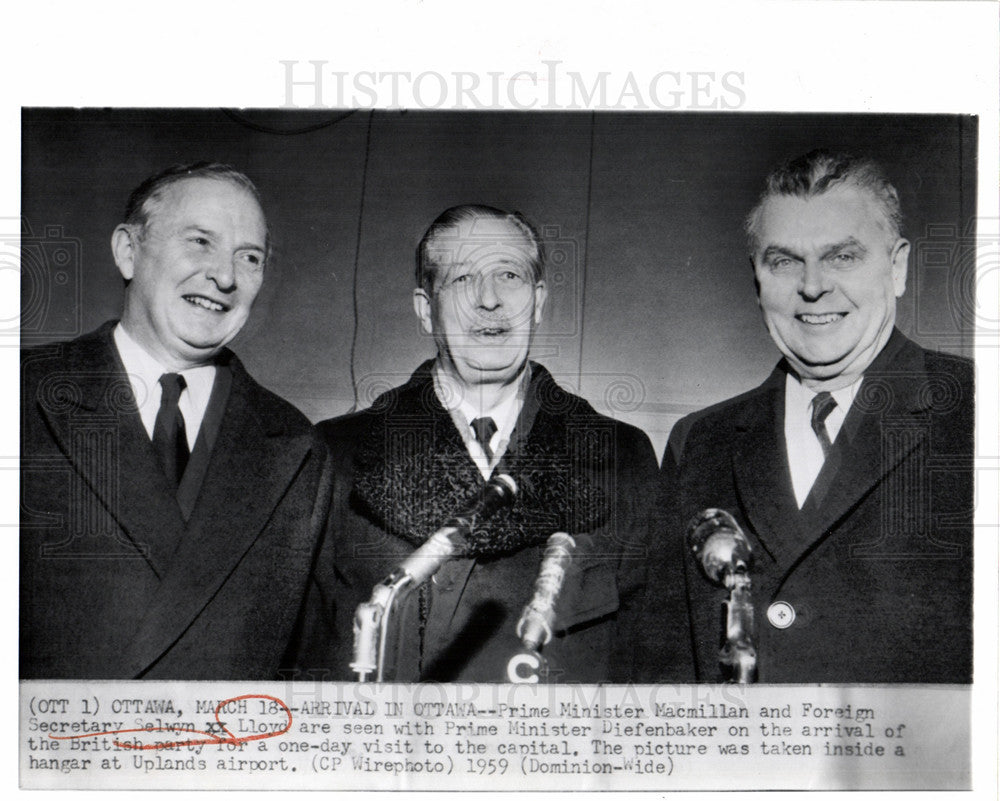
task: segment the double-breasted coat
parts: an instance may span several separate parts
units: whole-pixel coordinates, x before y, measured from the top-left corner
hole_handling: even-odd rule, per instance
[[[310,571],[325,527],[331,488],[327,450],[303,415],[254,381],[231,352],[220,354],[215,387],[201,431],[216,430],[211,448],[197,442],[179,492],[175,495],[158,466],[112,338],[113,322],[75,341],[30,349],[22,355],[22,427],[20,567],[20,674],[22,678],[276,679],[286,661]]]

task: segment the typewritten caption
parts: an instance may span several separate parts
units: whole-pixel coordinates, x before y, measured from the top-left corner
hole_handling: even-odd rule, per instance
[[[622,790],[707,789],[968,789],[970,781],[970,689],[950,686],[793,686],[393,685],[316,683],[50,682],[29,681],[20,684],[20,783],[24,788],[225,788],[450,789]]]

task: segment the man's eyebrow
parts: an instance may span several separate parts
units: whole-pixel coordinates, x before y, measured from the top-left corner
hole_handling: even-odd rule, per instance
[[[867,249],[859,240],[852,236],[840,242],[826,246],[822,253],[822,258],[826,258],[844,250],[851,249],[860,251],[862,253],[867,253]]]
[[[445,264],[437,264],[438,267],[446,267],[451,271],[462,269],[467,270],[480,270],[491,269],[501,266],[508,266],[523,267],[528,270],[530,266],[523,264],[517,259],[505,256],[494,259],[464,258]]]
[[[214,231],[196,224],[190,224],[181,229],[182,233],[198,233],[213,237],[216,235]]]
[[[462,270],[468,270],[471,266],[471,262],[464,260],[457,260],[444,263],[436,263],[436,267],[446,269],[444,275],[449,275]]]
[[[191,224],[181,229],[183,234],[194,233],[201,234],[209,238],[218,238],[215,231],[197,224]],[[266,254],[266,247],[254,242],[246,242],[237,246],[235,250],[255,250]]]
[[[821,258],[826,258],[844,250],[851,249],[866,253],[867,249],[856,237],[851,236],[841,241],[823,246],[821,253]],[[786,256],[801,261],[805,258],[788,247],[780,245],[770,245],[762,252],[761,259],[766,261],[777,256]]]
[[[786,256],[801,261],[802,257],[792,250],[780,245],[770,245],[762,252],[761,259],[766,261],[777,256]]]

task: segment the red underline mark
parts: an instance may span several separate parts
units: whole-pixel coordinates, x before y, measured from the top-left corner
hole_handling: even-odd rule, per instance
[[[276,737],[286,733],[291,729],[293,718],[291,711],[283,701],[273,696],[261,694],[246,694],[223,700],[217,706],[214,714],[217,723],[226,736],[220,736],[209,732],[185,729],[180,732],[172,728],[164,727],[111,730],[87,734],[63,736],[49,735],[50,739],[59,740],[73,740],[94,737],[119,735],[129,733],[169,732],[173,734],[186,733],[201,735],[208,739],[193,739],[182,741],[162,742],[143,744],[113,740],[113,744],[119,748],[135,750],[150,750],[169,749],[203,745],[240,745],[248,742]],[[276,703],[286,713],[288,720],[287,725],[280,730],[237,737],[228,730],[219,718],[221,709],[232,702],[249,699],[261,699]]]

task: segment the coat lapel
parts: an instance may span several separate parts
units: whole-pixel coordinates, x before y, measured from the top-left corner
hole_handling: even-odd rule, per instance
[[[209,401],[202,422],[195,445],[177,491],[177,499],[184,521],[190,520],[195,505],[199,496],[208,468],[217,435],[222,426],[232,382],[232,371],[225,365],[218,365]]]
[[[267,415],[261,392],[247,375],[235,357],[232,361],[233,380],[229,399],[201,491],[196,502],[189,525],[127,655],[127,674],[139,675],[179,638],[211,600],[264,528],[274,510],[297,475],[313,440],[305,434],[289,435]]]
[[[769,558],[780,564],[786,561],[788,551],[798,537],[797,522],[798,511],[794,501],[783,435],[783,397],[785,373],[776,369],[762,387],[755,403],[741,408],[736,421],[736,441],[733,451],[733,474],[740,503],[754,534]]]
[[[789,575],[837,529],[841,521],[872,493],[877,491],[884,478],[923,441],[924,434],[919,415],[925,405],[921,399],[925,378],[922,351],[895,330],[886,346],[865,374],[862,384],[829,456],[801,510],[794,510],[783,523],[795,535],[787,538],[777,562],[782,575],[774,589],[778,589]],[[782,452],[781,457],[787,471],[787,460]]]
[[[131,388],[112,341],[113,323],[108,323],[91,336],[69,346],[74,350],[66,355],[72,371],[53,374],[50,386],[39,387],[40,398],[34,399],[60,447],[81,479],[94,493],[122,530],[136,556],[145,560],[159,577],[165,574],[174,548],[183,531],[179,509],[166,479],[156,464],[150,440],[142,424]]]
[[[877,491],[886,476],[926,440],[926,431],[923,415],[931,398],[927,393],[927,380],[922,351],[896,330],[887,346],[868,370],[828,461],[821,472],[802,510],[807,538],[803,552],[812,548],[815,541],[824,537],[865,498]]]

